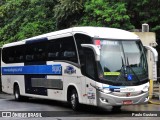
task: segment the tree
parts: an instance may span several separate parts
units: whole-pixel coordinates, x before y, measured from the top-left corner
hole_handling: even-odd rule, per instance
[[[124,29],[129,30],[136,28],[140,29],[142,24],[147,22],[150,26],[150,31],[156,32],[157,36],[157,39],[160,39],[160,9],[160,0],[128,0],[0,0],[0,45],[6,43],[20,40],[41,34],[49,32],[74,26],[95,26],[112,27]]]
[[[128,15],[129,15],[131,19],[131,23],[134,24],[135,27],[139,29],[141,29],[141,25],[144,23],[148,23],[150,27],[150,31],[158,33],[155,35],[157,35],[157,39],[159,39],[160,41],[160,0],[140,0],[142,1],[136,0],[122,0],[127,3],[126,7],[127,5]]]
[[[128,30],[135,28],[134,27],[130,22],[130,18],[127,14],[126,4],[124,2],[118,1],[115,2],[114,0],[113,1],[109,0],[93,0],[89,1],[89,0],[85,3],[84,8],[84,16],[82,17],[82,21],[80,21],[80,25],[100,26],[113,27],[125,29],[129,29]]]
[[[77,21],[81,16],[82,15],[81,12],[82,14],[84,0],[59,0],[59,2],[55,7],[54,12],[55,16],[54,16],[56,20],[57,29],[60,29],[69,27],[77,23]]]
[[[45,33],[56,30],[55,29],[55,23],[53,11],[54,7],[57,3],[57,1],[55,0],[46,0],[48,1],[40,0],[7,0],[5,4],[4,2],[0,7],[0,44],[2,44],[6,43],[21,40],[30,37]]]

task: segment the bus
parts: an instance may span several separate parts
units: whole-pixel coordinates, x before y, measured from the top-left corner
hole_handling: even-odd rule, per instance
[[[78,110],[81,104],[91,105],[101,107],[111,106],[115,109],[120,109],[124,105],[131,105],[147,103],[149,99],[148,94],[149,85],[148,68],[146,53],[145,48],[142,44],[140,38],[133,33],[121,29],[102,27],[89,27],[75,27],[57,31],[45,34],[19,41],[3,45],[2,48],[1,69],[2,87],[2,91],[9,94],[14,94],[16,100],[22,100],[25,98],[37,98],[61,101],[65,101],[69,103],[73,110]]]

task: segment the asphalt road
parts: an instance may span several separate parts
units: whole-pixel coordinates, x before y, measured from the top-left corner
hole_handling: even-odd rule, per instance
[[[103,109],[91,106],[84,106],[84,104],[80,110],[81,111],[76,112],[72,111],[72,110],[68,104],[61,102],[48,100],[40,99],[30,99],[26,101],[20,102],[15,101],[13,96],[8,95],[4,94],[0,94],[0,119],[5,120],[12,120],[10,119],[17,120],[22,120],[20,119],[29,120],[79,120],[106,120],[110,119],[127,120],[134,119],[138,120],[140,119],[144,120],[148,119],[147,120],[151,119],[151,120],[155,119],[159,120],[160,119],[160,105],[149,104],[141,105],[137,105],[123,106],[121,110],[122,111],[112,111],[111,107],[108,107],[108,109]],[[150,116],[155,116],[158,115],[159,117],[152,117]]]

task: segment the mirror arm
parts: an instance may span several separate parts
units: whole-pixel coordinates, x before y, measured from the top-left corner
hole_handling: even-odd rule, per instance
[[[91,44],[81,44],[82,47],[84,47],[92,49],[94,52],[96,61],[100,61],[100,52],[99,48],[95,45]]]

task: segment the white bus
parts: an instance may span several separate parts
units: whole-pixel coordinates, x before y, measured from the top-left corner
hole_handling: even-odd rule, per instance
[[[74,110],[79,109],[79,104],[84,104],[103,107],[112,106],[117,109],[124,105],[129,105],[147,103],[149,99],[148,94],[149,84],[147,60],[144,48],[138,36],[130,32],[114,28],[96,27],[76,27],[67,29],[49,33],[13,43],[5,44],[2,48],[2,58],[1,62],[2,70],[2,91],[9,94],[14,94],[16,100],[20,100],[26,97],[31,97],[69,102]]]

